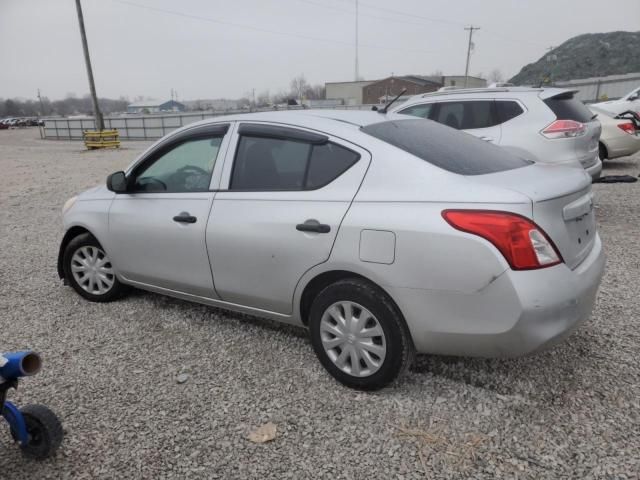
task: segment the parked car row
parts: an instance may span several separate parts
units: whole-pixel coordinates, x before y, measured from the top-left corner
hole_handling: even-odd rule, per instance
[[[602,132],[599,143],[599,155],[602,160],[611,159],[635,154],[636,152],[640,151],[640,115],[634,112],[619,114],[612,113],[595,105],[590,105],[589,108],[597,117],[602,126]]]
[[[410,364],[415,352],[483,356],[521,355],[543,349],[567,337],[590,315],[604,269],[604,253],[595,222],[590,178],[599,171],[598,142],[601,126],[587,109],[567,91],[494,89],[490,92],[462,92],[418,98],[399,108],[431,120],[384,112],[314,110],[245,114],[212,118],[177,129],[151,146],[125,170],[111,174],[105,183],[68,200],[63,208],[64,233],[58,256],[58,275],[87,301],[114,301],[133,287],[307,327],[315,353],[327,371],[346,386],[371,390],[389,384]],[[515,140],[526,146],[527,155],[547,162],[529,161]],[[538,130],[539,140],[530,138],[531,125]],[[469,130],[485,141],[455,130]],[[585,167],[571,169],[572,160]]]
[[[600,109],[605,110],[615,115],[621,114],[630,111],[640,114],[640,87],[633,90],[619,99],[596,103],[591,105]]]
[[[44,126],[44,121],[36,118],[6,118],[1,120],[0,121],[0,129],[5,129],[17,127],[42,126]]]

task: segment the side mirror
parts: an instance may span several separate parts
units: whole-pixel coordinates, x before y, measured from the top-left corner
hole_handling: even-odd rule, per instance
[[[119,171],[109,175],[107,178],[106,185],[109,190],[115,193],[125,193],[127,190],[127,180],[124,171]]]

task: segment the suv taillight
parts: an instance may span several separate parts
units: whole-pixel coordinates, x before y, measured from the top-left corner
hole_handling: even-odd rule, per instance
[[[628,122],[626,123],[622,123],[617,125],[620,129],[629,134],[630,134],[634,135],[636,130],[635,126],[632,122]]]
[[[543,129],[540,133],[545,137],[551,139],[576,137],[583,135],[586,131],[586,124],[572,120],[556,120]]]
[[[526,270],[544,268],[562,263],[562,259],[554,244],[543,230],[533,222],[525,217],[509,212],[485,210],[444,210],[441,215],[455,229],[482,237],[494,245],[503,255],[513,270]]]

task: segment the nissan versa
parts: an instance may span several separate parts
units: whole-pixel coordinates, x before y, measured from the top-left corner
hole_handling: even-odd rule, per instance
[[[111,301],[121,296],[131,286],[201,303],[309,327],[312,346],[324,367],[339,381],[353,388],[378,389],[392,381],[409,365],[415,352],[483,356],[514,356],[537,351],[564,338],[590,315],[604,268],[604,255],[595,224],[590,177],[584,170],[536,164],[466,134],[428,120],[378,112],[302,111],[249,114],[214,118],[172,132],[145,151],[126,171],[111,174],[106,183],[68,200],[63,209],[64,234],[58,260],[58,274],[82,296],[91,301]]]

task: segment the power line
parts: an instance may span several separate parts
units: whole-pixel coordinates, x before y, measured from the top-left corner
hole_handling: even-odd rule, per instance
[[[458,28],[466,24],[447,20],[430,18],[412,13],[378,7],[371,6],[360,3],[359,7],[371,8],[388,12],[392,12],[398,15],[421,19],[425,20],[431,23],[440,23],[446,25],[450,25],[450,28]],[[384,17],[360,11],[359,14],[360,17],[371,18],[388,22],[412,25],[424,27],[429,25],[428,23],[411,21],[402,19],[394,18],[388,16]],[[539,47],[545,46],[545,44],[538,42],[534,42],[511,37],[489,30],[483,29],[484,32],[497,38],[513,42]],[[313,5],[326,9],[351,14],[352,11],[330,5],[326,5],[309,0],[296,0],[296,1]],[[353,0],[344,0],[348,2]]]
[[[418,26],[423,27],[428,26],[428,24],[423,22],[414,22],[401,19],[380,16],[378,15],[373,15],[369,13],[364,13],[361,11],[359,11],[359,17],[363,17],[375,19],[383,21],[388,23],[389,22]],[[296,1],[320,7],[326,9],[335,11],[343,13],[353,14],[353,10],[350,10],[320,3],[310,0],[296,0]],[[359,7],[363,6],[360,3]]]
[[[358,6],[358,0],[355,0],[355,76],[354,80],[358,82],[359,76],[359,70],[358,47],[358,38],[359,34],[358,29],[358,20],[359,15]]]
[[[226,21],[198,15],[189,14],[172,10],[140,4],[126,0],[112,0],[113,2],[121,4],[184,18],[218,24],[243,29],[251,30],[274,35],[298,38],[308,40],[343,45],[352,46],[353,44],[349,42],[325,38],[285,32]],[[386,50],[433,54],[438,52],[428,50],[416,49],[408,49],[396,47],[385,46],[365,44],[359,44],[359,47],[380,50]]]
[[[404,12],[399,10],[391,9],[384,7],[373,6],[364,3],[360,6],[370,9],[402,16],[406,16],[412,18],[416,18],[428,21],[427,22],[448,24],[458,26],[463,26],[466,24],[461,22],[444,19],[434,18],[418,15],[412,12]]]

